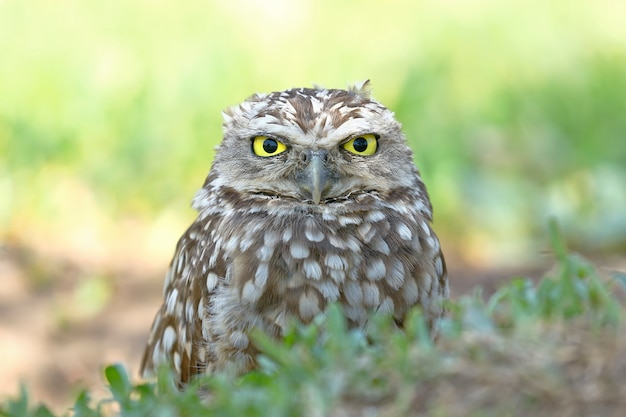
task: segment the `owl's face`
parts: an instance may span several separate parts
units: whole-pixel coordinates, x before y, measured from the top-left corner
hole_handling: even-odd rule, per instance
[[[412,160],[412,153],[392,112],[371,98],[364,87],[347,90],[295,89],[263,95],[254,95],[243,103],[224,112],[224,139],[218,150],[212,170],[207,180],[214,188],[225,185],[242,195],[265,199],[281,199],[294,204],[311,207],[348,200],[366,192],[383,197],[406,188],[421,189],[421,182]]]

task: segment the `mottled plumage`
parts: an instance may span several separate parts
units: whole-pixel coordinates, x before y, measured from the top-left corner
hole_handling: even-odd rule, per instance
[[[141,367],[143,375],[150,375],[160,363],[169,363],[184,384],[194,375],[219,370],[232,363],[240,372],[255,367],[255,350],[248,337],[251,328],[258,328],[278,338],[290,317],[307,323],[330,303],[339,302],[352,326],[363,326],[371,312],[392,315],[400,326],[409,307],[421,305],[430,324],[443,314],[442,300],[448,297],[448,280],[439,242],[431,228],[432,210],[426,189],[413,162],[412,153],[392,112],[370,97],[366,84],[346,90],[301,88],[254,96],[224,113],[224,137],[206,181],[192,202],[199,215],[179,241],[164,284],[164,303],[156,315]]]

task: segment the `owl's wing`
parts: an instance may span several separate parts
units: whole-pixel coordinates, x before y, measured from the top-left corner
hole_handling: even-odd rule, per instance
[[[403,329],[407,310],[416,305],[420,306],[428,325],[432,330],[436,320],[444,315],[446,311],[444,300],[449,297],[449,286],[445,260],[441,248],[439,240],[433,231],[429,223],[430,217],[419,215],[411,222],[405,218],[396,223],[392,230],[393,240],[403,241],[407,246],[397,250],[396,261],[400,259],[405,260],[404,268],[410,275],[401,284],[396,296],[402,298],[398,304],[399,308],[394,312],[394,320],[399,327]],[[387,277],[390,285],[393,273]]]
[[[449,282],[445,260],[438,237],[437,237],[429,224],[421,221],[420,242],[421,249],[420,254],[422,258],[415,269],[413,269],[412,274],[416,281],[419,289],[419,302],[426,315],[429,327],[433,330],[434,321],[442,317],[446,311],[444,300],[449,297]]]
[[[192,376],[203,372],[208,364],[206,339],[203,335],[203,319],[207,313],[206,308],[211,292],[207,286],[207,262],[203,260],[205,255],[218,255],[219,249],[206,239],[207,235],[205,226],[196,221],[179,240],[175,253],[166,276],[164,287],[164,301],[156,315],[152,325],[150,337],[141,361],[140,374],[144,377],[154,376],[160,367],[165,365],[175,371],[179,383],[186,384]],[[215,256],[216,262],[221,262],[222,256]],[[212,278],[217,280],[217,274],[211,273]]]

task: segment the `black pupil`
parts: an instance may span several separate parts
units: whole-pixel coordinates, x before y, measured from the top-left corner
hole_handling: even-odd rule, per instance
[[[359,137],[354,139],[353,145],[354,149],[358,152],[363,152],[367,149],[368,145],[368,141],[364,138],[363,137]]]
[[[268,153],[270,154],[276,152],[278,148],[278,145],[275,139],[265,139],[263,143],[263,150]]]

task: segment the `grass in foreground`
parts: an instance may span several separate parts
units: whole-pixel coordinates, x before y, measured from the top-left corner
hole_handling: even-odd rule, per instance
[[[104,370],[112,398],[94,404],[86,391],[79,395],[70,413],[75,416],[99,417],[112,415],[133,416],[326,416],[376,415],[387,416],[426,415],[432,416],[603,415],[626,415],[626,399],[623,388],[626,384],[626,329],[622,318],[624,307],[620,300],[626,277],[618,273],[608,280],[600,278],[592,266],[579,256],[567,254],[554,226],[551,231],[557,264],[554,271],[537,283],[521,278],[514,279],[485,301],[479,293],[450,303],[450,316],[441,323],[439,342],[433,345],[419,310],[412,311],[404,332],[399,331],[386,318],[375,317],[365,332],[348,330],[340,310],[334,307],[309,326],[293,325],[282,342],[276,342],[256,333],[253,338],[262,351],[257,371],[238,377],[223,373],[201,380],[183,393],[177,390],[165,371],[155,383],[132,384],[123,366],[111,365]],[[55,415],[44,406],[33,407],[24,387],[19,398],[6,400],[0,408],[0,415],[14,417],[49,417]]]

